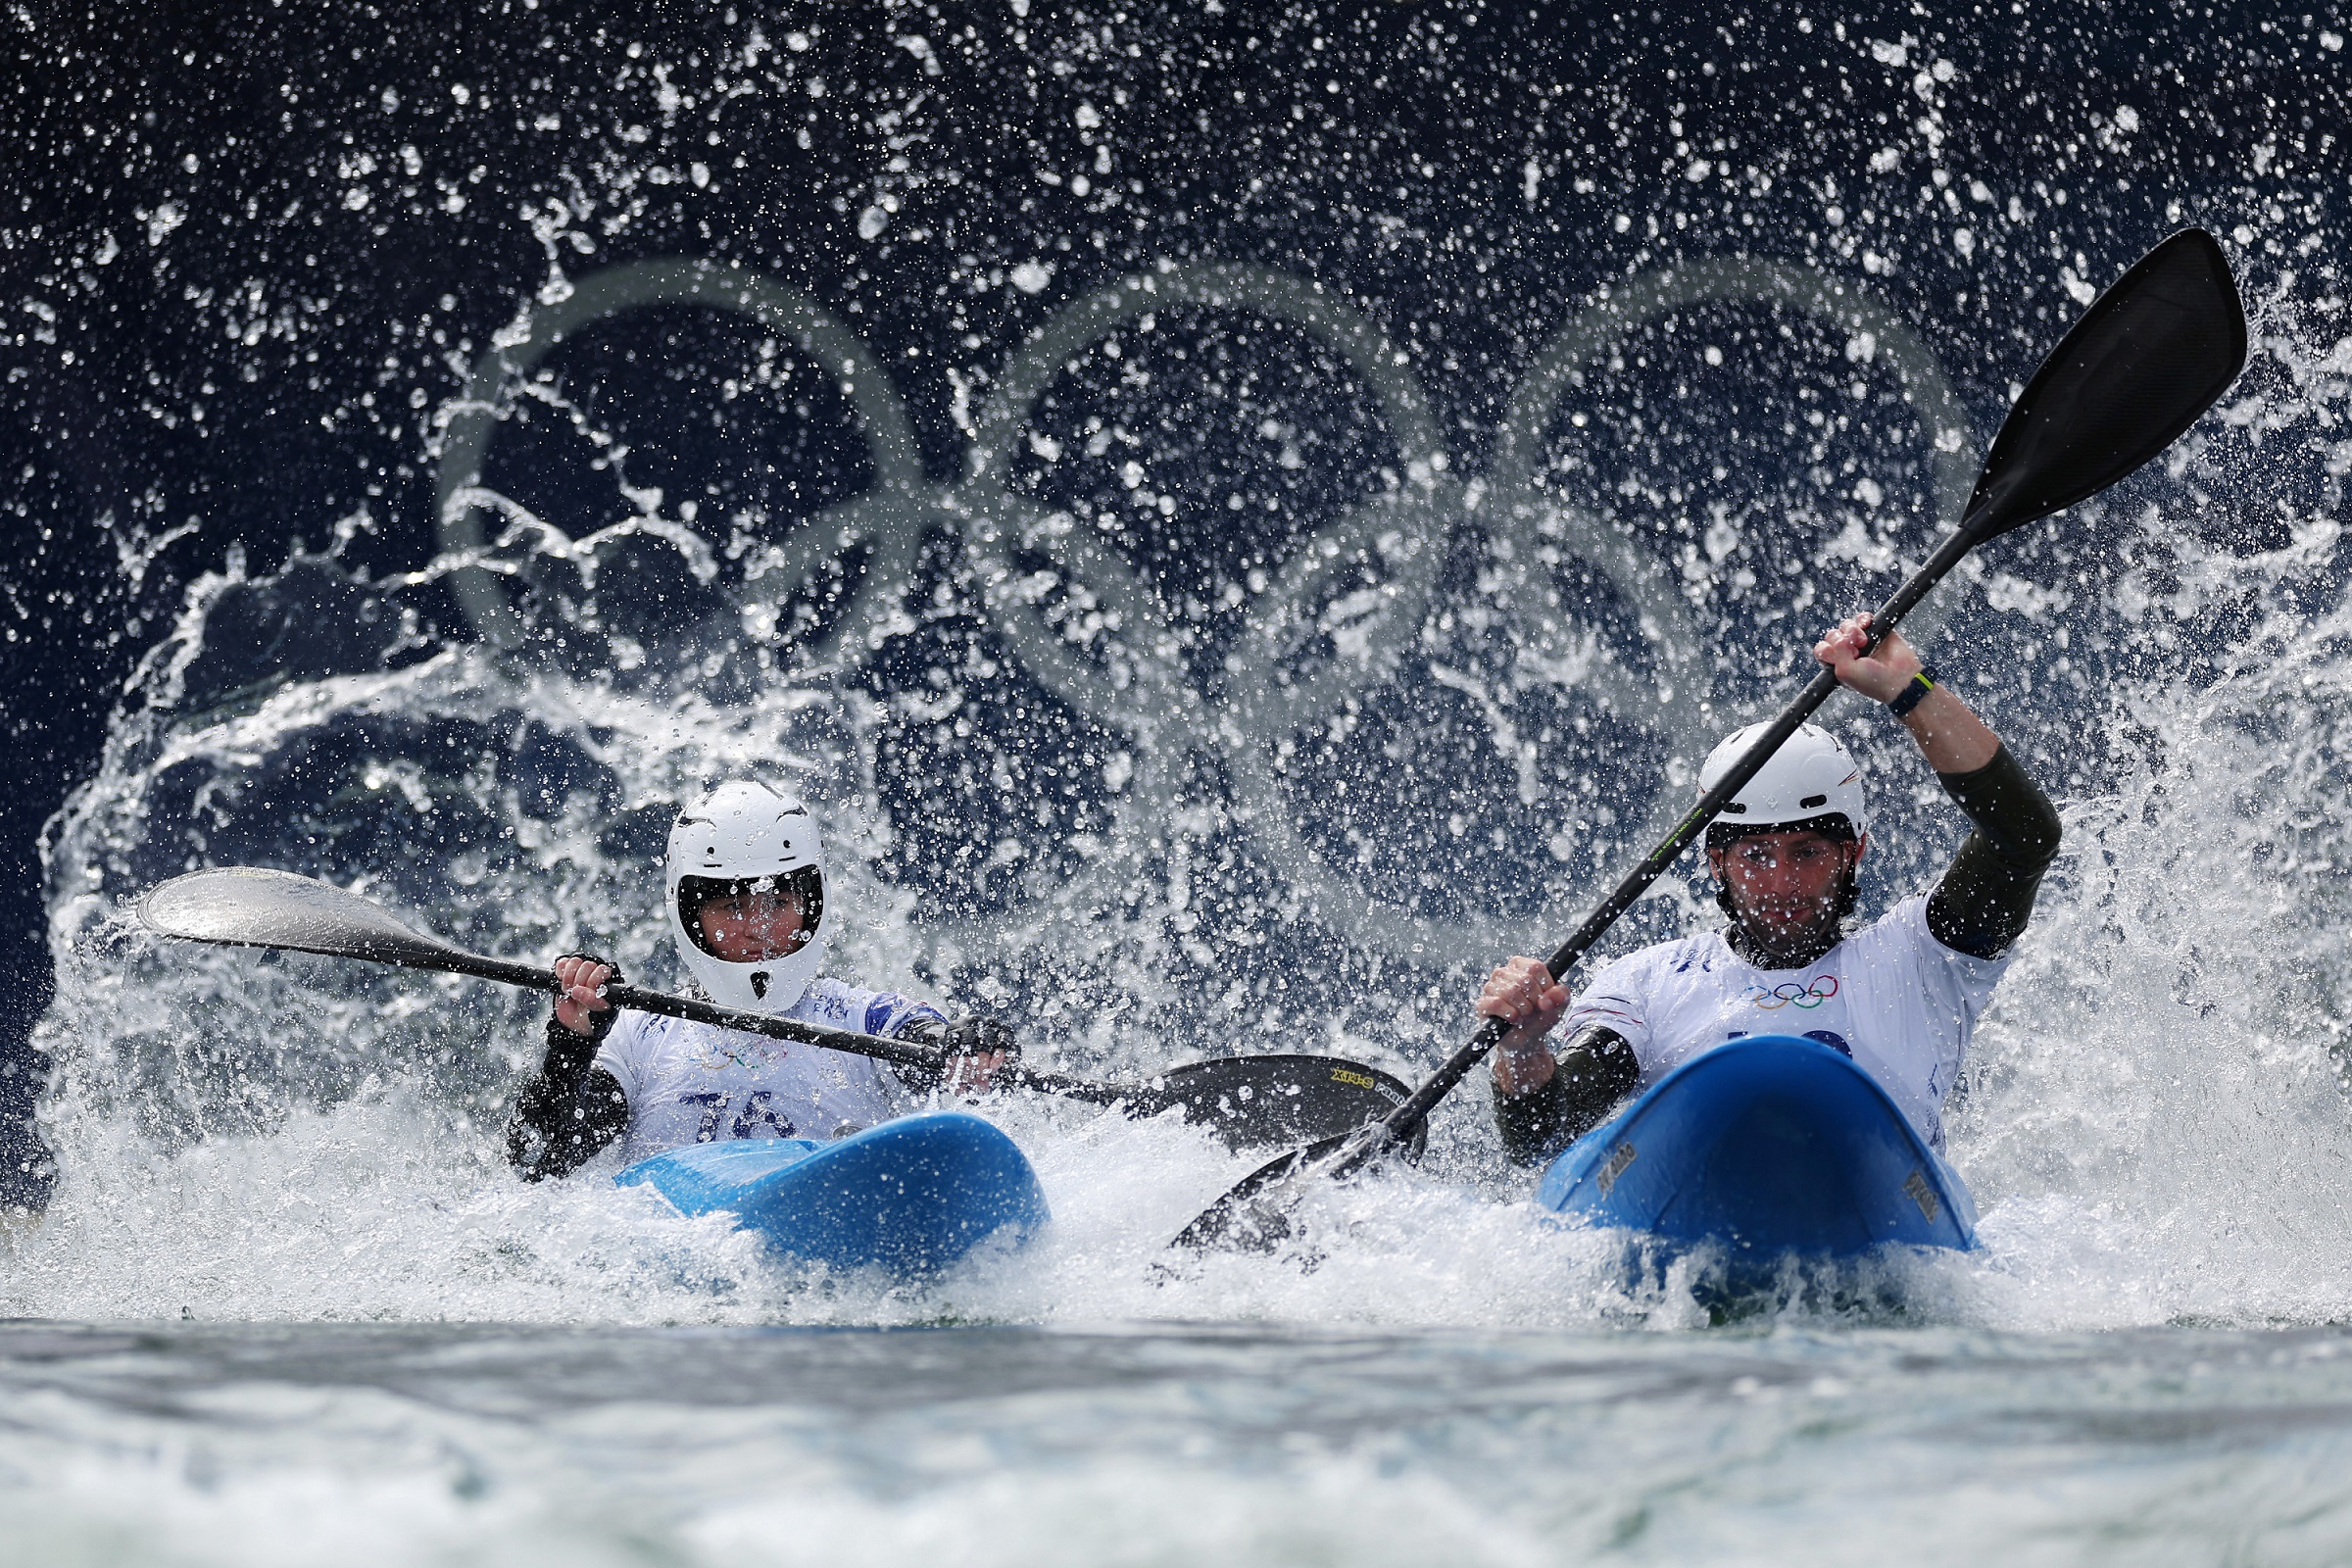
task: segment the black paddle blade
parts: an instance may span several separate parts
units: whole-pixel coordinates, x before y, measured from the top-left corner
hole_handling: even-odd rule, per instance
[[[141,923],[162,935],[210,943],[275,948],[419,967],[442,968],[470,955],[408,928],[371,901],[321,882],[279,870],[255,867],[225,867],[185,874],[157,886],[138,903]]]
[[[2190,227],[2162,242],[2094,302],[2037,371],[2000,427],[1961,526],[1972,547],[2084,499],[2128,475],[2168,446],[2226,390],[2244,365],[2248,349],[2244,314],[2225,257],[2210,232]]]
[[[1169,1244],[1171,1250],[1214,1250],[1270,1252],[1295,1232],[1290,1216],[1307,1183],[1323,1180],[1341,1180],[1375,1165],[1391,1152],[1403,1152],[1384,1124],[1375,1123],[1318,1141],[1266,1163],[1223,1195]]]
[[[1342,1059],[1308,1054],[1270,1054],[1212,1059],[1179,1066],[1152,1080],[1150,1097],[1138,1106],[1149,1113],[1181,1104],[1189,1121],[1209,1126],[1231,1149],[1308,1143],[1356,1130],[1383,1117],[1409,1095],[1409,1087],[1385,1071]],[[1426,1142],[1425,1124],[1401,1152],[1416,1162]]]
[[[1292,1235],[1290,1193],[1281,1190],[1319,1162],[1345,1151],[1354,1133],[1343,1133],[1295,1150],[1256,1169],[1198,1216],[1169,1245],[1171,1249],[1270,1252]]]

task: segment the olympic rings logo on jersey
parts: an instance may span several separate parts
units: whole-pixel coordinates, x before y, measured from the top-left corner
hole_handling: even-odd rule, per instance
[[[695,1064],[707,1072],[722,1072],[734,1067],[756,1071],[774,1065],[790,1055],[789,1049],[780,1042],[758,1040],[737,1041],[721,1037],[706,1041]]]
[[[1776,1010],[1792,1005],[1801,1010],[1812,1010],[1838,994],[1839,984],[1836,976],[1824,974],[1806,983],[1785,982],[1769,990],[1759,985],[1750,985],[1749,992],[1753,1005],[1760,1010]]]
[[[1590,699],[1667,741],[1668,757],[1694,764],[1712,739],[1708,669],[1672,567],[1632,551],[1607,518],[1564,501],[1548,483],[1544,438],[1567,392],[1640,329],[1708,301],[1761,305],[1803,315],[1850,337],[1847,359],[1891,378],[1916,415],[1940,517],[1956,522],[1975,483],[1968,416],[1936,354],[1905,320],[1850,279],[1793,260],[1697,257],[1609,284],[1533,356],[1511,396],[1483,474],[1468,476],[1446,449],[1446,426],[1397,342],[1325,281],[1240,263],[1159,261],[1069,302],[1036,328],[997,370],[983,408],[956,416],[971,444],[957,478],[941,480],[925,460],[891,366],[843,318],[775,277],[710,258],[672,257],[622,264],[544,293],[494,339],[446,414],[433,494],[440,552],[462,565],[447,580],[465,617],[487,645],[519,651],[533,642],[501,581],[528,581],[534,563],[500,561],[483,519],[499,515],[521,536],[580,545],[481,480],[493,435],[543,359],[566,338],[609,317],[648,307],[695,306],[750,318],[829,374],[862,431],[873,481],[866,491],[815,514],[767,546],[764,569],[729,590],[748,626],[772,626],[792,595],[855,548],[865,553],[828,630],[800,644],[815,665],[882,644],[900,628],[927,537],[956,537],[982,585],[976,609],[1031,678],[1123,740],[1111,801],[1113,827],[1151,835],[1182,812],[1186,746],[1218,751],[1234,799],[1233,822],[1255,841],[1260,860],[1337,930],[1376,952],[1484,954],[1517,937],[1517,925],[1468,910],[1441,921],[1377,896],[1301,833],[1276,757],[1393,676],[1395,661],[1360,653],[1406,645],[1435,605],[1450,539],[1540,522],[1548,543],[1606,580],[1660,655],[1647,674],[1606,660],[1584,660],[1574,680]],[[1292,675],[1238,692],[1199,685],[1179,657],[1181,616],[1115,549],[1046,511],[1012,480],[1036,405],[1078,356],[1170,310],[1239,313],[1287,324],[1344,361],[1379,406],[1397,452],[1394,485],[1322,527],[1264,578],[1229,666]],[[1592,630],[1541,593],[1513,595],[1504,610],[1545,646],[1572,646]],[[1017,553],[1046,557],[1068,590],[1099,609],[1103,633],[1077,641]],[[1661,790],[1647,808],[1659,833],[1682,808],[1678,791]],[[642,519],[668,538],[695,533],[692,513]],[[1905,623],[1920,638],[1947,606]],[[1110,878],[1122,858],[1102,856],[1093,874]]]

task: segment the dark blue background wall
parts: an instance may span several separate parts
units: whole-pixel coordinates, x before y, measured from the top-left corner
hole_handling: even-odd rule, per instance
[[[429,414],[550,271],[534,220],[552,199],[593,198],[560,227],[599,237],[560,258],[575,273],[643,256],[716,256],[777,275],[846,316],[889,361],[935,478],[956,471],[958,367],[998,364],[1055,307],[1162,257],[1250,261],[1340,284],[1407,349],[1458,451],[1476,460],[1527,357],[1599,284],[1681,258],[1754,250],[1868,281],[1952,367],[1982,435],[2071,307],[2068,279],[2104,281],[2171,225],[2202,220],[2229,235],[2248,277],[2283,299],[2332,298],[2345,135],[2343,17],[2223,7],[2138,20],[2045,20],[2046,7],[1708,8],[1428,4],[1208,8],[895,5],[590,8],[502,0],[482,5],[151,8],[128,39],[116,12],[10,12],[0,24],[0,121],[11,173],[0,195],[0,701],[12,779],[0,802],[0,1123],[7,1195],[36,1200],[42,1180],[22,1129],[40,1071],[24,1038],[47,989],[39,831],[92,766],[124,681],[195,577],[241,552],[258,568],[364,513],[343,558],[369,574],[414,569],[433,556]],[[760,431],[710,427],[649,406],[637,480],[750,469]],[[2196,526],[2253,548],[2282,528],[2276,497],[2216,500]],[[1038,291],[972,282],[1043,259],[1053,270]],[[1172,555],[1222,527],[1213,514],[1177,519]],[[449,601],[423,594],[438,636],[466,634]],[[805,453],[812,486],[848,460]],[[612,501],[574,478],[581,510]]]

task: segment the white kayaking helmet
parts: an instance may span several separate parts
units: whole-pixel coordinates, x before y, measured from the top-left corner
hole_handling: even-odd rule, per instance
[[[685,807],[668,836],[664,905],[680,956],[713,1002],[729,1006],[780,1014],[800,1000],[821,965],[828,939],[821,834],[806,805],[796,796],[757,781],[724,782]],[[798,897],[803,922],[800,944],[790,953],[750,962],[729,961],[706,946],[699,918],[700,906],[711,898],[762,891],[787,891]]]
[[[1868,819],[1860,767],[1846,748],[1830,732],[1808,723],[1800,726],[1726,805],[1707,832],[1710,849],[1759,831],[1807,829],[1858,841],[1867,837]],[[1717,745],[1703,763],[1698,782],[1701,796],[1716,786],[1769,726],[1761,723],[1740,729]]]

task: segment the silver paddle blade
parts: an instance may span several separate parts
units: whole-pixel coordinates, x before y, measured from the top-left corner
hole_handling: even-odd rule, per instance
[[[158,885],[138,903],[138,916],[149,929],[170,937],[220,944],[278,948],[329,956],[438,967],[467,955],[438,939],[413,931],[371,901],[325,883],[281,870],[256,867],[224,867],[186,874]]]

